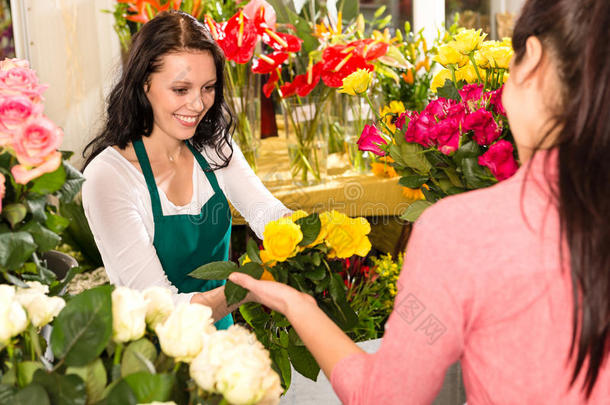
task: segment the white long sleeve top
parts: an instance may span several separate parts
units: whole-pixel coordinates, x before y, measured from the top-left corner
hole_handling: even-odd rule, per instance
[[[82,196],[84,211],[90,226],[111,283],[141,290],[151,286],[167,287],[172,291],[175,303],[188,302],[194,293],[178,293],[178,289],[169,281],[163,269],[153,244],[154,236],[154,223],[150,195],[143,174],[114,148],[108,147],[92,160],[84,171],[85,181],[82,188]],[[251,169],[237,145],[233,144],[233,156],[227,167],[215,171],[219,186],[229,201],[246,220],[257,236],[262,239],[264,228],[267,223],[291,212],[269,192]],[[214,191],[197,161],[193,158],[193,195],[190,203],[183,206],[175,206],[160,188],[159,193],[163,215],[194,215],[199,213],[202,207],[213,195]],[[219,161],[216,152],[211,148],[205,148],[201,153],[208,163]]]

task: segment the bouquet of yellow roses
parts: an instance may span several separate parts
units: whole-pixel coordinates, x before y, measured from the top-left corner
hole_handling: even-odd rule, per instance
[[[372,247],[368,237],[371,227],[365,218],[351,218],[337,211],[309,214],[299,210],[291,215],[268,223],[264,229],[263,249],[259,248],[253,240],[248,241],[247,251],[240,260],[241,266],[231,262],[215,262],[204,265],[189,274],[194,278],[226,280],[233,271],[242,272],[258,279],[274,280],[291,286],[314,297],[323,311],[343,330],[348,331],[358,324],[358,316],[347,301],[345,284],[341,275],[343,265],[341,260],[355,255],[365,257]],[[319,372],[319,367],[283,314],[264,309],[260,304],[249,303],[241,306],[240,311],[245,320],[252,326],[258,338],[269,351],[272,359],[280,373],[286,388],[290,385],[291,373],[290,364],[303,375],[315,381]],[[225,291],[228,306],[244,299],[247,293],[245,289],[227,280]]]

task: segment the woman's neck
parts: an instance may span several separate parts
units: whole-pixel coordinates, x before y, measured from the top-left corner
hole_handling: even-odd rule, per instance
[[[184,141],[174,138],[153,133],[148,137],[143,137],[143,142],[151,159],[156,160],[158,159],[163,161],[176,162],[181,156],[183,151],[186,146]]]

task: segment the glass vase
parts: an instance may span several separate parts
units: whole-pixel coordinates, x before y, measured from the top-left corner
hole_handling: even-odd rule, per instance
[[[365,125],[370,124],[374,121],[374,115],[369,105],[363,98],[349,95],[344,95],[344,101],[343,105],[345,106],[343,118],[345,139],[345,149],[351,166],[356,172],[363,173],[370,171],[372,158],[369,152],[359,151],[357,142],[360,137]]]
[[[322,183],[327,174],[328,134],[330,121],[328,111],[328,98],[313,97],[293,98],[285,99],[281,102],[284,114],[288,153],[290,160],[291,174],[294,184],[301,186],[308,186]]]

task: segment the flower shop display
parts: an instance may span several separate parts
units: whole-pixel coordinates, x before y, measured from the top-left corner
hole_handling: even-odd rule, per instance
[[[58,281],[54,273],[48,269],[39,254],[55,248],[61,241],[60,233],[70,224],[70,220],[60,214],[58,208],[62,204],[70,203],[80,190],[83,179],[80,173],[65,161],[71,154],[57,151],[63,138],[63,131],[43,114],[43,93],[48,86],[39,83],[37,76],[26,60],[6,59],[0,63],[0,269],[6,281],[23,287],[23,280],[37,281],[50,285],[53,291],[60,291],[78,269],[74,269],[62,282]]]
[[[247,246],[247,252],[240,266],[232,262],[215,262],[202,266],[189,274],[193,277],[207,279],[226,279],[233,272],[237,271],[246,273],[258,279],[276,280],[313,296],[326,314],[345,331],[350,331],[358,324],[358,316],[347,301],[346,286],[340,273],[343,269],[343,259],[359,256],[365,257],[372,247],[367,235],[372,228],[365,218],[352,218],[335,211],[309,215],[303,211],[296,211],[292,215],[269,223],[264,230],[263,248],[259,249],[251,239]],[[261,343],[268,349],[286,388],[290,385],[291,373],[290,363],[302,375],[315,380],[319,372],[319,367],[294,330],[283,315],[274,311],[268,311],[258,304],[245,304],[239,309],[243,317],[254,330]],[[228,306],[245,298],[248,291],[228,280],[225,290]]]
[[[196,403],[219,404],[277,404],[282,391],[279,376],[272,370],[269,354],[253,334],[242,327],[235,325],[224,331],[214,329],[211,308],[196,304],[182,304],[175,308],[168,289],[152,287],[142,292],[123,287],[102,286],[87,290],[67,300],[48,296],[48,287],[36,282],[28,282],[24,288],[0,284],[0,352],[2,380],[0,387],[0,397],[7,403],[117,404],[134,404],[171,401],[178,404]],[[48,342],[42,336],[47,324],[53,325]]]
[[[513,53],[509,41],[484,41],[485,35],[473,30],[463,30],[454,35],[453,41],[439,47],[435,60],[445,67],[436,74],[431,83],[432,90],[438,93],[421,112],[409,111],[392,116],[393,129],[380,116],[375,126],[368,126],[359,139],[359,148],[383,156],[389,155],[394,161],[392,165],[401,177],[399,183],[403,186],[415,189],[421,188],[426,200],[413,203],[403,214],[403,219],[414,221],[424,209],[445,196],[492,185],[509,177],[517,170],[516,150],[501,101],[502,86],[508,75],[508,65]]]

